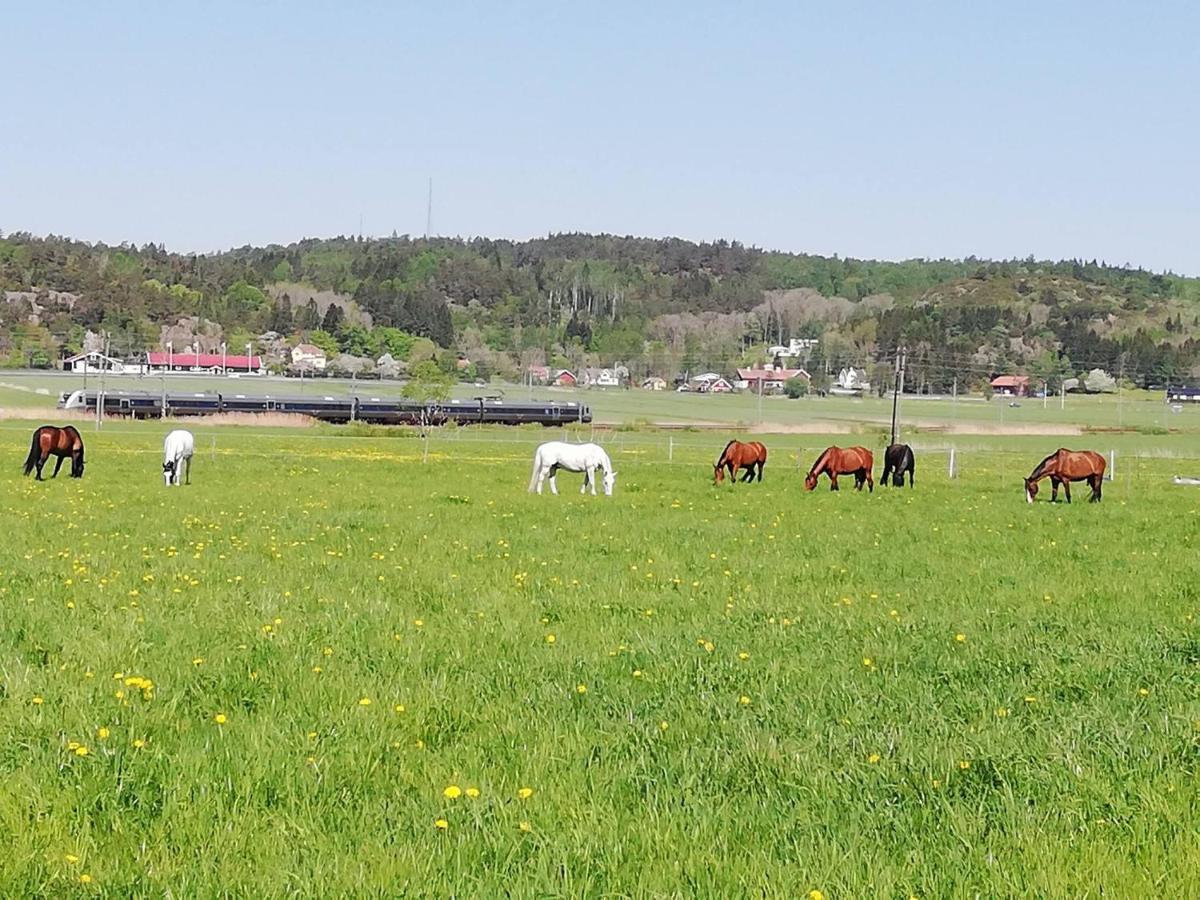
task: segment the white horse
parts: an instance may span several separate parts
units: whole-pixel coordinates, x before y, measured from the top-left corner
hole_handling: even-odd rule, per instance
[[[552,493],[557,496],[556,473],[559,468],[569,471],[586,473],[580,493],[584,493],[590,484],[592,496],[596,496],[595,471],[598,467],[604,470],[603,487],[606,496],[612,496],[616,475],[609,457],[601,447],[593,443],[579,444],[552,441],[540,445],[535,454],[532,475],[528,490],[541,494],[543,482],[548,475]]]
[[[186,479],[185,483],[190,484],[190,472],[191,462],[194,452],[194,439],[192,434],[185,430],[175,430],[168,434],[164,443],[164,456],[163,469],[164,483],[168,486],[180,484],[181,471],[186,467]]]

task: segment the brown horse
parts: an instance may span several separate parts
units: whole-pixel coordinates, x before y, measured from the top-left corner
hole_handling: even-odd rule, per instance
[[[30,451],[24,466],[24,474],[28,475],[36,466],[37,480],[43,480],[42,475],[43,468],[51,455],[57,456],[57,461],[51,477],[56,477],[65,458],[70,457],[72,462],[70,476],[74,478],[82,478],[84,470],[84,446],[81,436],[75,427],[69,426],[62,428],[45,424],[34,431]]]
[[[752,481],[757,471],[757,480],[761,482],[763,468],[767,460],[767,450],[764,445],[758,442],[745,443],[732,439],[723,450],[714,467],[714,483],[722,483],[727,468],[731,484],[740,468],[746,472],[740,481],[744,482]]]
[[[805,490],[812,491],[816,485],[819,477],[823,472],[829,476],[832,491],[839,490],[837,479],[839,474],[854,474],[856,490],[861,490],[864,482],[868,485],[869,491],[873,492],[873,456],[869,450],[861,446],[844,449],[834,446],[826,449],[817,459],[804,480]]]
[[[1091,451],[1074,451],[1061,448],[1040,462],[1025,481],[1027,502],[1033,503],[1038,491],[1038,481],[1047,477],[1051,479],[1052,489],[1051,502],[1056,502],[1059,486],[1063,488],[1067,503],[1071,502],[1069,482],[1086,480],[1091,488],[1090,502],[1101,502],[1102,485],[1106,468],[1105,458],[1101,454]]]

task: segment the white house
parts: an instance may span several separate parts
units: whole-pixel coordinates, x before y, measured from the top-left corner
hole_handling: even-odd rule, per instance
[[[136,373],[142,371],[143,366],[136,364],[127,364],[121,359],[107,356],[99,351],[93,350],[66,358],[62,362],[63,369],[71,372],[88,374],[104,372],[117,373],[131,372]]]
[[[590,387],[620,387],[620,380],[614,369],[608,368],[586,368],[584,371],[584,384]]]
[[[845,396],[862,396],[870,391],[871,387],[865,370],[852,367],[842,368],[830,389],[830,393]]]
[[[809,338],[790,338],[788,345],[776,345],[768,348],[768,354],[770,358],[795,358],[807,355],[819,345],[819,339]]]
[[[326,368],[327,358],[325,352],[317,346],[307,343],[301,343],[291,349],[291,359],[293,367],[311,369],[321,371]]]

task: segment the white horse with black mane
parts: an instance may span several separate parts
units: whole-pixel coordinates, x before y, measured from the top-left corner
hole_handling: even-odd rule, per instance
[[[190,484],[190,472],[191,462],[194,452],[194,439],[192,434],[185,430],[174,430],[168,434],[164,442],[164,452],[163,471],[164,483],[168,486],[180,484],[181,472],[186,468],[186,479],[185,483]]]
[[[616,476],[610,458],[602,448],[594,443],[572,444],[553,440],[539,446],[535,453],[532,475],[528,489],[541,495],[543,482],[548,476],[552,493],[557,495],[556,474],[559,469],[575,472],[582,472],[586,475],[580,493],[584,493],[590,484],[592,496],[596,495],[595,470],[602,469],[604,473],[602,480],[605,496],[612,496]]]

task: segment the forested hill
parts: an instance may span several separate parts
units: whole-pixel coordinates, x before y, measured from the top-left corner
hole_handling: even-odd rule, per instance
[[[242,346],[269,331],[361,357],[391,350],[403,356],[417,334],[473,360],[481,374],[515,375],[524,365],[626,364],[634,374],[653,373],[670,379],[682,372],[709,369],[728,372],[738,362],[762,359],[763,347],[803,336],[822,339],[808,367],[879,366],[905,343],[916,384],[931,390],[972,382],[1004,370],[1054,379],[1098,366],[1142,384],[1200,376],[1200,280],[1082,261],[917,260],[882,262],[763,251],[738,244],[564,233],[527,241],[341,237],[200,255],[174,254],[155,244],[111,246],[17,233],[0,238],[0,355],[9,365],[47,364],[80,347],[87,331],[108,333],[115,351],[131,356],[189,328],[197,341]]]

